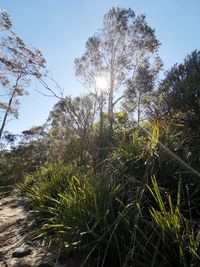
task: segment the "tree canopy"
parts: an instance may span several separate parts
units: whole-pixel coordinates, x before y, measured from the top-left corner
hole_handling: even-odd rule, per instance
[[[2,135],[8,116],[12,115],[18,118],[19,97],[24,95],[28,93],[27,89],[30,84],[30,79],[35,78],[39,79],[44,74],[45,64],[45,60],[39,50],[30,48],[24,43],[22,39],[15,34],[12,29],[12,23],[8,15],[5,11],[0,11],[0,77],[0,82],[2,90],[0,101],[0,108],[2,113],[0,131],[0,140]]]
[[[98,95],[98,85],[97,78],[102,76],[106,77],[107,83],[104,90],[107,92],[108,96],[107,100],[108,106],[108,115],[111,129],[113,124],[113,109],[118,100],[124,97],[125,89],[134,87],[135,96],[139,94],[140,90],[140,86],[135,86],[139,78],[142,68],[148,66],[148,72],[152,74],[147,76],[151,80],[160,68],[160,60],[157,53],[159,47],[159,43],[155,36],[154,30],[149,26],[147,24],[144,15],[136,15],[133,10],[121,8],[113,8],[103,17],[103,26],[94,36],[90,37],[86,43],[85,52],[82,57],[75,60],[75,65],[76,75],[84,85],[90,89],[94,94]],[[143,91],[152,90],[152,88],[143,83]],[[118,94],[117,99],[116,98],[116,93]]]

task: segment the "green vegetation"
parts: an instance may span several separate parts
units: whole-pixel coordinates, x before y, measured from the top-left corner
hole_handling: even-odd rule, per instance
[[[168,71],[162,81],[156,84],[156,78],[161,65],[160,60],[157,56],[159,44],[152,29],[146,24],[144,16],[136,16],[132,10],[113,8],[105,16],[102,30],[87,41],[85,55],[75,61],[76,74],[94,93],[73,98],[69,96],[60,99],[51,112],[45,125],[32,128],[17,136],[4,132],[0,154],[0,190],[16,184],[21,194],[29,198],[33,212],[33,219],[36,223],[36,229],[33,234],[33,239],[43,239],[56,257],[75,257],[80,259],[82,266],[145,267],[198,267],[200,263],[199,215],[200,211],[200,147],[199,143],[200,133],[199,121],[200,101],[200,51],[194,51],[188,55],[182,64],[176,65]],[[110,82],[106,92],[99,93],[95,79],[102,73],[107,75]],[[123,86],[123,95],[114,100],[115,92]],[[114,107],[121,99],[121,105],[118,112],[114,112]],[[104,110],[107,103],[109,110]],[[110,55],[113,60],[108,62]],[[110,22],[112,27],[108,28]]]

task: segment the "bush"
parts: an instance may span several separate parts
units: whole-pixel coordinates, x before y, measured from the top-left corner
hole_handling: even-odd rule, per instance
[[[83,261],[88,264],[91,259],[96,261],[95,266],[109,262],[109,266],[121,266],[124,260],[132,238],[132,232],[135,223],[136,203],[124,203],[123,189],[123,185],[114,181],[110,177],[105,178],[98,176],[93,176],[92,174],[82,175],[76,170],[62,164],[54,164],[40,169],[36,172],[25,177],[24,184],[20,186],[22,193],[27,195],[31,199],[33,210],[35,210],[35,218],[38,223],[38,229],[35,238],[42,237],[57,248],[58,244],[62,244],[62,251],[66,252],[75,251],[79,251],[83,257]]]
[[[103,176],[91,173],[82,173],[72,167],[59,163],[47,166],[40,169],[36,172],[26,176],[24,183],[21,187],[22,192],[31,199],[34,212],[34,217],[38,224],[37,230],[34,234],[34,238],[41,238],[47,242],[55,252],[60,253],[64,256],[74,253],[81,258],[82,266],[110,266],[123,267],[134,266],[138,267],[157,266],[169,267],[182,266],[197,266],[199,247],[199,238],[194,235],[198,233],[196,226],[182,215],[180,209],[181,205],[180,200],[180,188],[179,186],[177,201],[177,208],[172,205],[173,201],[169,195],[166,199],[165,193],[159,187],[155,179],[148,187],[142,182],[137,179],[130,176],[122,176],[121,178],[114,176]]]

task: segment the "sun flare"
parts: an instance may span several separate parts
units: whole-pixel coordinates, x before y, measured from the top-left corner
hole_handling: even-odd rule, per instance
[[[104,92],[108,90],[108,77],[107,79],[106,75],[102,75],[100,76],[101,75],[95,77],[95,82],[97,90],[101,91],[105,91]]]

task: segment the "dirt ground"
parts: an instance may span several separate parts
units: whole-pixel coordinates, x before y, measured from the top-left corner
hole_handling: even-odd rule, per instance
[[[45,250],[44,246],[34,243],[30,238],[28,234],[30,230],[30,223],[28,219],[29,212],[25,208],[27,200],[16,196],[10,196],[0,200],[0,267],[64,267],[73,267],[75,266],[70,260],[63,265],[54,263],[49,260],[49,255]]]

